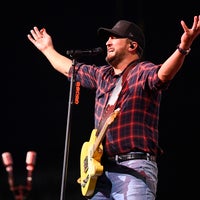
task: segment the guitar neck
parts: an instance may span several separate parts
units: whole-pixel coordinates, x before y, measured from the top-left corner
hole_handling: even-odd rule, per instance
[[[105,133],[108,127],[108,126],[107,122],[102,128],[100,132],[99,132],[94,144],[92,150],[92,155],[94,155],[94,152],[98,149],[100,144],[101,144],[105,135]]]
[[[106,119],[104,124],[101,128],[100,131],[98,130],[97,129],[95,141],[92,148],[90,153],[91,157],[93,157],[95,152],[97,151],[99,147],[102,142],[104,137],[109,125],[113,122],[117,115],[119,114],[120,108],[116,108],[118,109],[114,110],[114,112],[110,114],[110,116]]]

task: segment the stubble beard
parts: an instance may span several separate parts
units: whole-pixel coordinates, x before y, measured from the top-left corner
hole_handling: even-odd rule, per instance
[[[107,63],[114,67],[118,65],[120,63],[121,57],[116,55],[112,56],[107,55],[105,59]]]

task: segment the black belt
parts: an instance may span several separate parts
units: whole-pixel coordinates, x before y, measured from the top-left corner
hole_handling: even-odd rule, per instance
[[[119,155],[116,155],[112,157],[108,157],[108,160],[114,162],[118,162],[118,163],[129,160],[139,159],[143,159],[156,162],[156,156],[152,155],[148,154],[150,153],[136,152],[131,152],[131,153]]]

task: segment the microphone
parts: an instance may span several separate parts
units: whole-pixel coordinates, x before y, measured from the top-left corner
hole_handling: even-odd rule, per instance
[[[36,161],[36,152],[32,151],[28,151],[30,152],[27,152],[26,161],[27,177],[27,181],[25,186],[23,185],[16,186],[14,185],[13,166],[13,160],[10,152],[4,152],[2,155],[2,157],[3,163],[8,173],[8,181],[10,188],[14,195],[16,200],[25,200],[29,193],[32,188],[32,173],[34,169]]]
[[[32,184],[32,172],[33,172],[36,161],[36,152],[32,151],[28,151],[30,152],[27,152],[26,161],[26,168],[28,173],[27,174],[27,190],[31,190]]]
[[[13,170],[13,160],[11,154],[8,152],[4,152],[2,155],[2,157],[3,163],[5,167],[7,172],[8,172],[8,181],[11,191],[14,189],[14,185]]]
[[[103,53],[103,49],[100,47],[95,48],[90,50],[67,50],[66,53],[67,55],[73,57],[88,56],[95,56],[100,54]]]
[[[8,152],[4,152],[2,155],[2,157],[3,163],[6,168],[6,171],[9,172],[13,170],[12,164],[13,166],[13,160],[11,154]]]
[[[36,161],[36,152],[32,151],[28,151],[30,152],[27,152],[26,161],[26,166],[27,164],[26,169],[29,171],[33,171]]]

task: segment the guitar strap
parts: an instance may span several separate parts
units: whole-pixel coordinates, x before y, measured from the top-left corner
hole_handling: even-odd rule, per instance
[[[143,172],[139,172],[132,168],[128,167],[124,165],[119,164],[112,162],[111,163],[110,161],[109,166],[105,166],[106,169],[104,169],[110,172],[122,173],[131,175],[139,179],[140,179],[147,184],[148,184],[148,182],[147,175]]]
[[[127,76],[129,71],[140,61],[138,60],[131,62],[125,69],[122,73],[119,79],[108,100],[107,106],[105,108],[103,116],[101,121],[100,124],[105,121],[110,114],[111,113],[114,111],[117,100],[122,89],[122,87]],[[115,163],[110,163],[112,167],[111,166],[111,170],[109,170],[109,166],[107,169],[108,171],[112,171],[112,172],[129,174],[140,179],[146,183],[147,183],[147,180],[146,175],[139,172],[133,169],[126,166]]]
[[[100,122],[99,126],[100,128],[102,123],[103,125],[105,121],[112,112],[114,111],[116,103],[117,103],[117,100],[122,89],[122,87],[127,76],[129,71],[140,61],[138,60],[134,60],[136,61],[133,61],[129,64],[128,65],[124,70],[121,75],[112,92],[109,98],[106,106],[105,107],[104,112],[102,116],[101,122]]]

